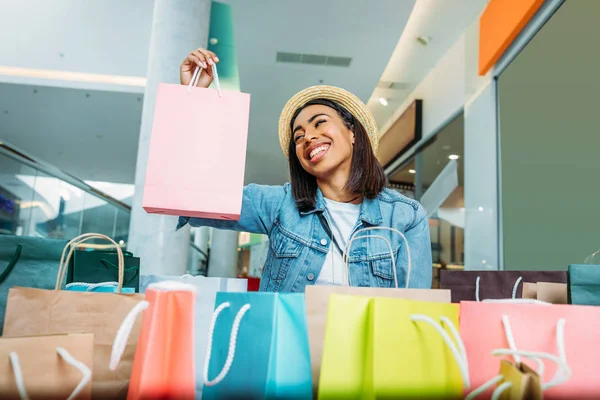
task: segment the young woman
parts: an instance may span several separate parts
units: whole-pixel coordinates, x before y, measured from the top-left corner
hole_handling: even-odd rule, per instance
[[[432,281],[432,262],[429,227],[425,211],[418,202],[387,188],[384,172],[376,157],[378,134],[376,124],[368,108],[354,95],[342,89],[329,86],[315,86],[303,90],[290,99],[283,109],[279,122],[279,139],[283,152],[289,161],[291,183],[280,186],[247,185],[244,190],[240,221],[229,221],[179,217],[178,229],[186,224],[265,234],[269,236],[270,248],[260,284],[260,291],[303,292],[306,285],[327,284],[373,287],[399,287],[430,288]],[[211,65],[219,61],[215,54],[204,49],[197,49],[187,56],[180,68],[180,83],[187,86],[197,65],[203,68],[198,86],[208,87],[212,80]],[[382,228],[359,232],[355,237],[366,236],[352,241],[346,253],[346,245],[358,230],[369,227]],[[410,261],[411,266],[408,286],[406,280]],[[398,230],[404,237],[388,228]]]

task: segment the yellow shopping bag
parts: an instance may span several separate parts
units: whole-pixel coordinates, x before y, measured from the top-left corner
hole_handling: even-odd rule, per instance
[[[319,386],[319,399],[366,399],[412,397],[441,398],[461,398],[464,388],[469,386],[467,358],[458,331],[458,305],[389,298],[377,298],[334,294],[330,298],[324,348]]]

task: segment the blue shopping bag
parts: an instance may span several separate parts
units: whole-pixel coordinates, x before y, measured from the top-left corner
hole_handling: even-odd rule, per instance
[[[225,293],[221,292],[217,294],[213,319],[209,332],[206,362],[204,366],[204,382],[203,399],[243,398],[248,399],[312,399],[312,379],[308,340],[304,294],[300,293],[267,293],[259,292],[237,293]]]

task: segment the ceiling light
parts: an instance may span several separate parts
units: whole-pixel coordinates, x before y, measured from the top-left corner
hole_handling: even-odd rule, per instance
[[[388,105],[388,101],[384,98],[380,98],[379,101],[383,106],[387,106]]]
[[[459,156],[454,154],[452,154],[447,157],[451,160],[455,160],[459,159]]]
[[[481,213],[484,209],[484,208],[480,206],[479,208],[478,206],[478,209]]]
[[[411,174],[415,174],[416,172],[417,171],[413,169],[409,169],[408,173],[409,172]]]

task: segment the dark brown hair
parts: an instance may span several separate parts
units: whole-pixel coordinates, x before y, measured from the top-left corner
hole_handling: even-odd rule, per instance
[[[383,169],[375,156],[369,138],[363,125],[355,119],[353,115],[343,107],[334,101],[326,99],[316,99],[308,102],[294,113],[290,123],[292,131],[295,119],[304,108],[313,105],[323,105],[334,109],[347,127],[353,131],[355,136],[355,142],[353,148],[350,177],[344,188],[345,191],[353,195],[366,197],[372,199],[376,197],[386,186],[386,179]],[[316,204],[317,182],[316,177],[308,173],[302,166],[296,154],[296,145],[292,136],[289,143],[289,163],[292,191],[293,196],[300,211],[308,211],[315,208]]]

